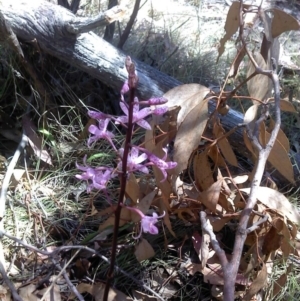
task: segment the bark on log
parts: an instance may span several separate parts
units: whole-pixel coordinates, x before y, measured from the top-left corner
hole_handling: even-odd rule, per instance
[[[110,87],[119,91],[127,77],[127,73],[124,64],[126,55],[98,36],[91,32],[79,33],[103,23],[99,22],[102,18],[96,17],[91,22],[86,18],[78,18],[70,11],[60,6],[41,0],[15,0],[10,4],[0,4],[0,10],[5,20],[9,22],[12,29],[20,41],[26,42],[36,39],[41,49],[47,53],[77,67],[77,68],[86,72],[93,77],[98,79]],[[138,92],[140,98],[146,99],[152,96],[160,96],[170,89],[183,83],[141,62],[134,60],[139,77],[139,85]],[[222,124],[225,129],[230,129],[243,121],[243,115],[231,109],[226,116],[221,117]],[[236,151],[248,157],[249,153],[243,142],[242,131],[238,130],[228,138]],[[212,112],[215,108],[215,102],[210,102],[209,107]],[[295,172],[296,181],[300,180],[298,168]],[[109,23],[105,15],[101,17],[108,23]],[[117,7],[116,10],[122,11],[121,7]],[[285,181],[280,176],[280,181]],[[0,26],[0,35],[2,30]]]

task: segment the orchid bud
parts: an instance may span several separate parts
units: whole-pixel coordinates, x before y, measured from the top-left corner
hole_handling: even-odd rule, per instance
[[[156,108],[151,112],[155,115],[161,115],[165,114],[168,110],[168,107],[158,107],[160,108]]]
[[[128,80],[127,79],[124,83],[122,88],[120,92],[122,96],[123,95],[126,94],[129,90]]]
[[[147,103],[149,105],[158,105],[167,103],[168,101],[167,99],[163,97],[158,97],[160,98],[152,98],[144,102]]]
[[[99,120],[110,118],[111,118],[111,116],[107,114],[100,112],[89,110],[91,111],[88,111],[89,118],[90,117],[94,119]]]

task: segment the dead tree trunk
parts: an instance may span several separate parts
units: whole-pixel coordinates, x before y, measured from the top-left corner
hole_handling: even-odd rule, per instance
[[[68,63],[86,72],[91,76],[98,79],[108,86],[118,91],[127,77],[127,73],[125,69],[124,63],[126,55],[104,40],[90,31],[92,29],[99,26],[105,26],[119,17],[124,12],[121,7],[116,7],[94,18],[78,18],[70,11],[60,6],[42,0],[38,1],[24,0],[15,0],[10,4],[0,4],[0,35],[4,30],[5,22],[10,25],[12,30],[20,41],[25,42],[30,42],[36,40],[39,46],[43,51]],[[137,70],[139,77],[139,87],[138,91],[139,95],[142,99],[146,99],[152,96],[160,96],[170,89],[183,83],[141,62],[135,60]],[[235,111],[230,110],[227,115],[220,118],[225,129],[230,129],[238,124],[243,122],[243,115]],[[237,152],[247,157],[248,151],[244,145],[241,130],[238,130],[228,138]],[[295,170],[296,176],[296,181],[300,179],[299,174],[299,169]],[[214,102],[210,102],[210,109],[212,112],[215,108]],[[286,180],[280,178],[281,182]]]

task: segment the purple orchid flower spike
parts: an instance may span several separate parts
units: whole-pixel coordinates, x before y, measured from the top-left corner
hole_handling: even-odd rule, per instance
[[[101,119],[98,121],[99,123],[98,127],[94,125],[90,125],[89,129],[88,130],[90,133],[94,135],[89,138],[87,142],[88,148],[94,142],[99,140],[100,139],[106,139],[111,145],[114,149],[116,151],[117,151],[112,139],[113,138],[115,137],[114,134],[108,131],[107,130],[107,126],[110,120],[110,118],[105,118],[107,119]]]
[[[142,232],[147,233],[153,234],[154,235],[159,233],[157,226],[155,225],[158,221],[158,219],[163,217],[165,216],[165,212],[161,215],[159,216],[157,213],[153,212],[152,216],[148,216],[143,213],[140,209],[133,207],[125,207],[135,212],[140,215],[141,219],[141,227],[140,232],[138,236],[134,237],[134,239],[139,239],[141,236]]]
[[[151,130],[151,126],[148,122],[143,119],[152,113],[152,111],[149,107],[139,110],[139,103],[137,98],[135,96],[134,100],[133,111],[133,123],[136,123],[141,127],[147,130]],[[128,107],[124,102],[120,102],[120,106],[122,110],[126,115],[127,116],[121,116],[116,119],[116,124],[121,123],[126,124],[124,123],[128,123],[129,114]]]
[[[164,182],[165,181],[167,177],[167,173],[166,170],[175,168],[177,166],[177,162],[167,161],[169,162],[164,161],[167,159],[167,150],[164,148],[163,150],[165,153],[164,157],[160,159],[158,157],[146,150],[142,149],[147,155],[148,159],[151,163],[148,163],[148,165],[154,165],[159,169],[160,169],[164,177],[160,182]]]
[[[80,175],[79,175],[74,176],[78,179],[87,181],[88,185],[87,187],[87,191],[89,194],[92,189],[105,190],[108,182],[111,178],[117,176],[113,174],[113,169],[109,168],[102,167],[94,168],[91,167],[86,164],[86,155],[84,158],[84,165],[86,166],[82,166],[76,163],[76,167],[80,170],[85,171]]]
[[[128,155],[127,162],[127,171],[129,172],[140,171],[147,174],[149,173],[149,171],[147,167],[141,164],[139,163],[141,163],[147,159],[147,155],[144,153],[142,153],[139,157],[139,151],[137,148],[133,147],[132,147],[131,151]],[[124,149],[122,147],[118,152],[121,158],[123,158]],[[122,159],[118,164],[118,170],[122,170]]]

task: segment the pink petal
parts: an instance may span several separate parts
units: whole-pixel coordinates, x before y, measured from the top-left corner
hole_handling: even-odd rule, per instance
[[[176,167],[177,166],[177,162],[176,162],[171,161],[167,162],[168,167],[165,169],[172,169]]]
[[[155,105],[164,104],[168,102],[168,100],[167,99],[163,97],[158,97],[160,98],[152,98],[148,100],[148,104],[151,105]]]
[[[145,153],[141,154],[137,159],[136,157],[135,163],[140,163],[146,160],[147,159],[147,155]]]
[[[128,92],[129,90],[128,80],[126,80],[123,85],[123,86],[121,90],[121,94],[124,94]]]
[[[128,108],[126,104],[124,102],[120,102],[120,106],[123,112],[128,116]]]
[[[99,128],[94,125],[90,125],[88,129],[88,131],[92,134],[96,135],[97,133],[98,131],[99,133]]]
[[[117,118],[115,122],[117,124],[122,123],[123,124],[128,123],[128,116],[121,116]]]
[[[150,125],[147,121],[143,120],[140,120],[136,122],[139,126],[147,130],[151,130],[151,126]]]
[[[99,129],[102,131],[106,131],[108,123],[109,123],[110,119],[106,118],[108,119],[102,120],[100,120],[99,123]]]
[[[160,181],[161,183],[165,181],[167,177],[167,173],[164,169],[160,169],[163,175],[163,179]]]
[[[91,145],[92,144],[100,138],[96,136],[92,136],[94,137],[90,137],[87,141],[87,146],[90,147]]]
[[[138,113],[139,111],[139,107],[138,98],[136,97],[134,98],[133,113]]]
[[[140,171],[146,174],[149,174],[149,171],[147,167],[145,166],[141,166],[140,168],[139,166],[139,171]]]
[[[131,159],[136,159],[138,156],[139,150],[138,149],[133,147],[131,150],[130,155]],[[137,161],[135,160],[134,160],[135,162]],[[136,162],[139,163],[141,162]]]
[[[99,120],[104,119],[109,117],[110,116],[101,112],[94,111],[90,110],[92,111],[88,111],[89,118],[90,116],[91,118]]]
[[[168,107],[160,107],[155,109],[151,112],[155,115],[161,115],[165,114],[168,110]]]
[[[79,165],[79,163],[78,165],[76,161],[75,165],[76,164],[77,169],[84,171],[87,171],[88,169],[88,167]]]
[[[152,110],[148,107],[146,108],[145,108],[139,111],[138,113],[134,114],[135,121],[138,120],[143,119],[152,113]]]

